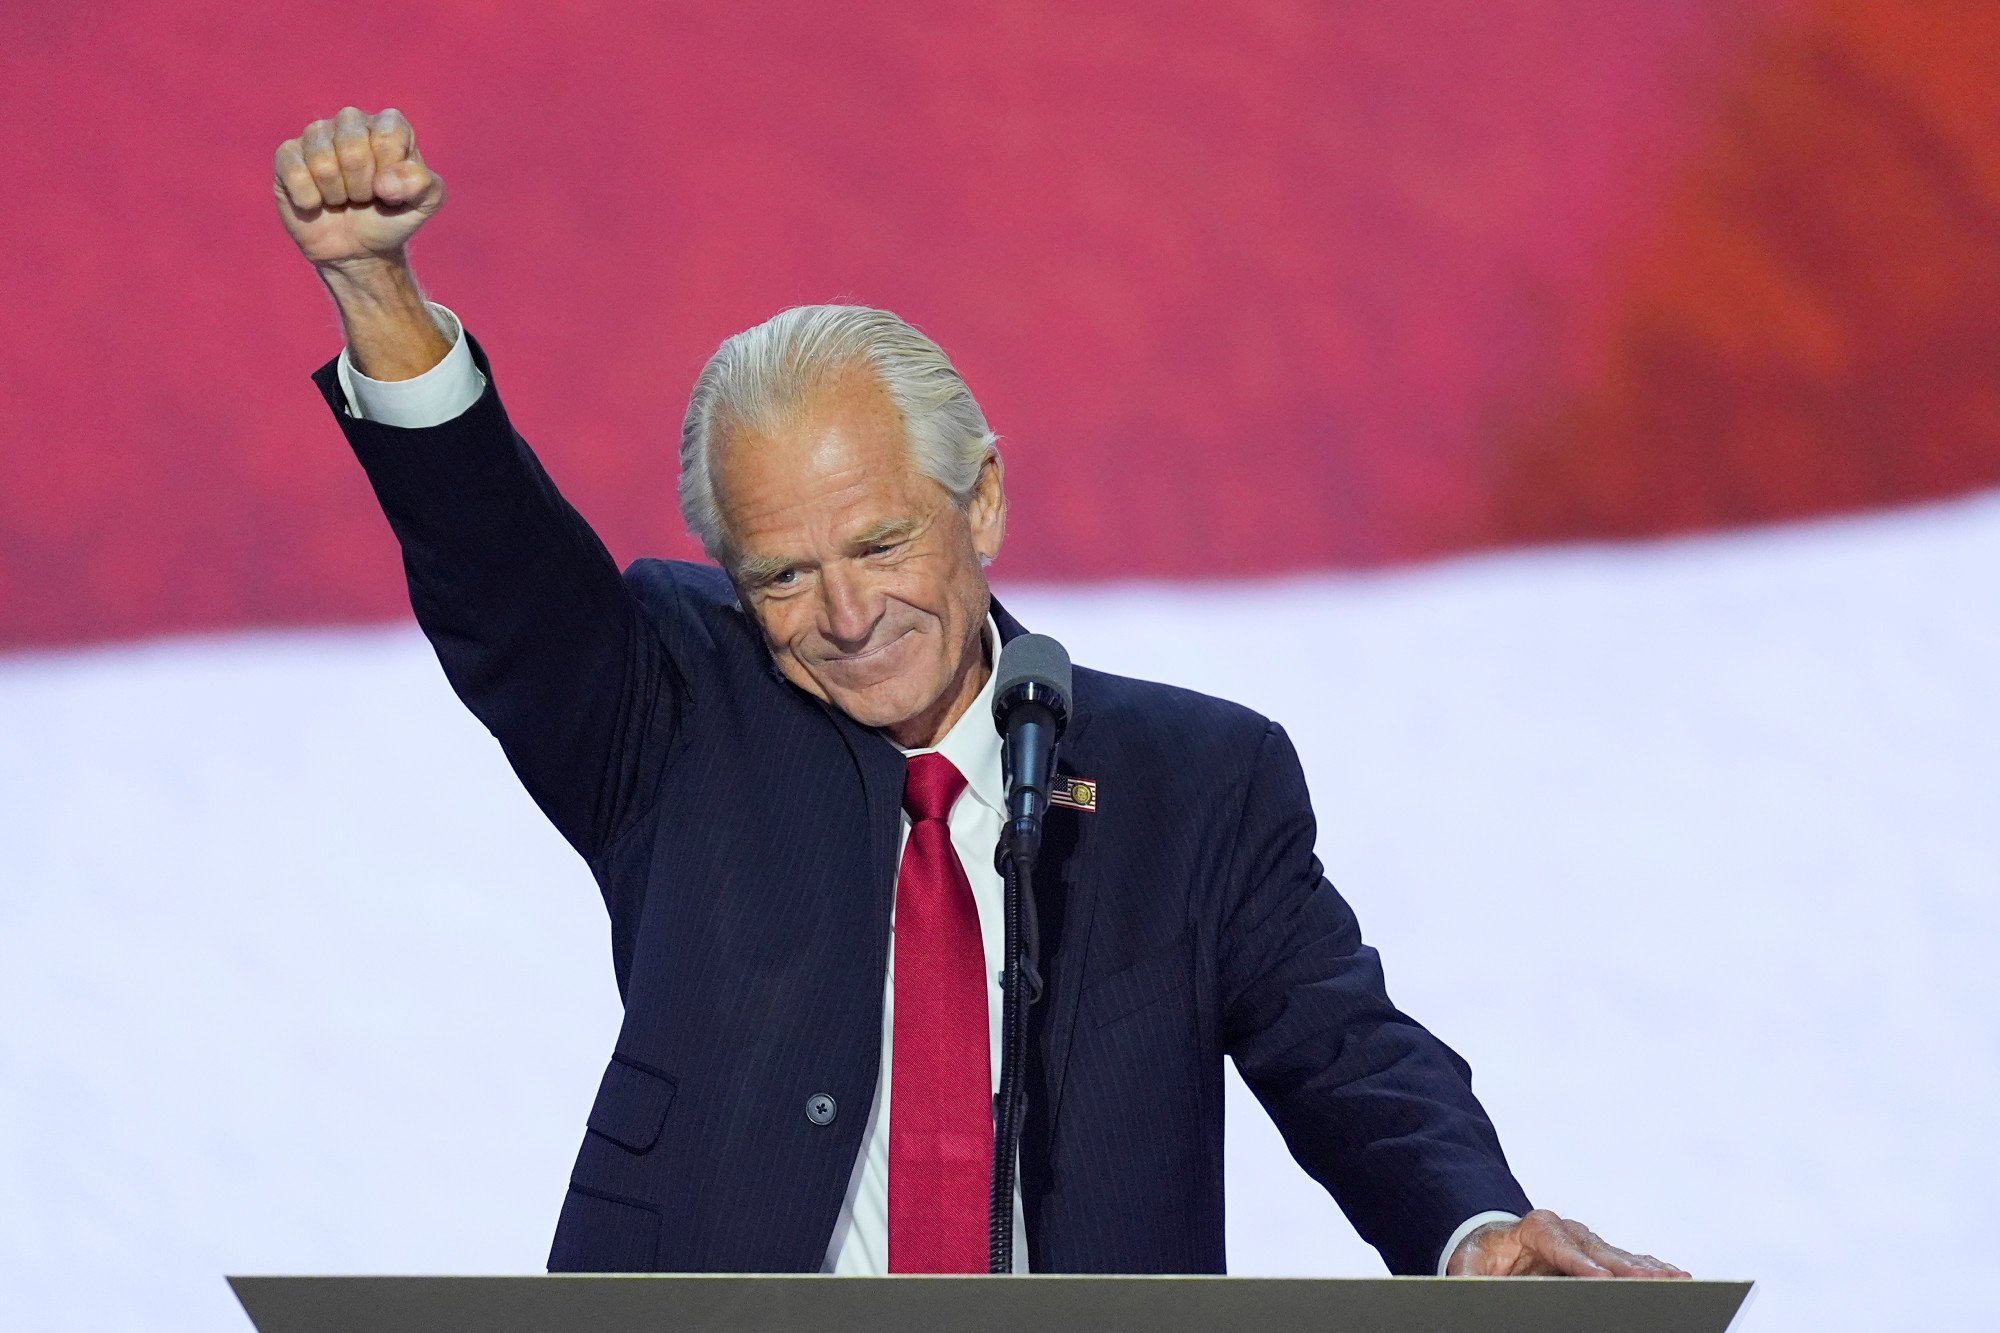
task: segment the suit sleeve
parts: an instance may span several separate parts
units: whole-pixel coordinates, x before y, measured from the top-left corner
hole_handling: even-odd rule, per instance
[[[1307,788],[1294,749],[1282,729],[1271,723],[1261,741],[1246,798],[1220,949],[1226,1047],[1303,1168],[1330,1191],[1363,1238],[1378,1249],[1392,1273],[1434,1274],[1441,1248],[1464,1219],[1491,1209],[1525,1214],[1530,1204],[1508,1168],[1492,1125],[1470,1088],[1470,1068],[1455,1052],[1390,1003],[1376,951],[1363,943],[1355,915],[1321,872]]]
[[[681,706],[682,680],[661,638],[601,541],[562,496],[506,416],[486,356],[464,333],[485,382],[477,400],[461,414],[436,426],[405,428],[353,416],[338,380],[336,357],[312,376],[361,463],[400,546],[413,609],[455,692],[497,739],[532,798],[579,853],[593,860],[643,807]]]

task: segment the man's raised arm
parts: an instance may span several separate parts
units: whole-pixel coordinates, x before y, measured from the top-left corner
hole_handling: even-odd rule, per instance
[[[423,160],[408,121],[394,109],[368,115],[350,106],[278,146],[273,188],[281,221],[333,296],[346,331],[346,368],[332,361],[314,376],[364,468],[402,549],[413,607],[457,694],[497,738],[533,798],[579,852],[593,859],[644,804],[672,730],[682,681],[664,645],[599,539],[562,497],[509,421],[478,345],[424,299],[409,264],[407,242],[444,204],[445,185]],[[343,385],[348,368],[360,378],[354,403]]]

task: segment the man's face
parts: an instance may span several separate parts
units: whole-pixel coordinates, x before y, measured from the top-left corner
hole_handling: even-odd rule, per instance
[[[998,458],[988,458],[970,507],[962,511],[942,485],[919,472],[909,458],[901,416],[871,371],[863,367],[834,376],[783,429],[765,437],[739,429],[721,443],[712,464],[728,550],[725,559],[744,604],[757,618],[784,676],[864,724],[887,729],[900,744],[913,748],[934,744],[984,684],[982,628],[989,596],[981,560],[997,554],[1005,522]]]

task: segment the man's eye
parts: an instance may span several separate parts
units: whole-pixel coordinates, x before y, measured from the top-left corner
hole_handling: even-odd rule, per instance
[[[879,543],[869,547],[867,553],[871,555],[886,554],[896,549],[899,543]]]
[[[777,572],[766,579],[766,586],[777,587],[787,586],[796,581],[797,571],[788,569]]]

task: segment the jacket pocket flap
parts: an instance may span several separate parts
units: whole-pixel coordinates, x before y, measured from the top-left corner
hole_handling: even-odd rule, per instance
[[[658,1139],[668,1109],[674,1097],[676,1086],[671,1078],[641,1068],[615,1053],[606,1069],[586,1123],[589,1129],[634,1152],[648,1152]]]
[[[1186,934],[1182,932],[1167,946],[1149,953],[1117,971],[1087,984],[1083,999],[1093,1025],[1102,1027],[1146,1007],[1162,997],[1193,985]]]

